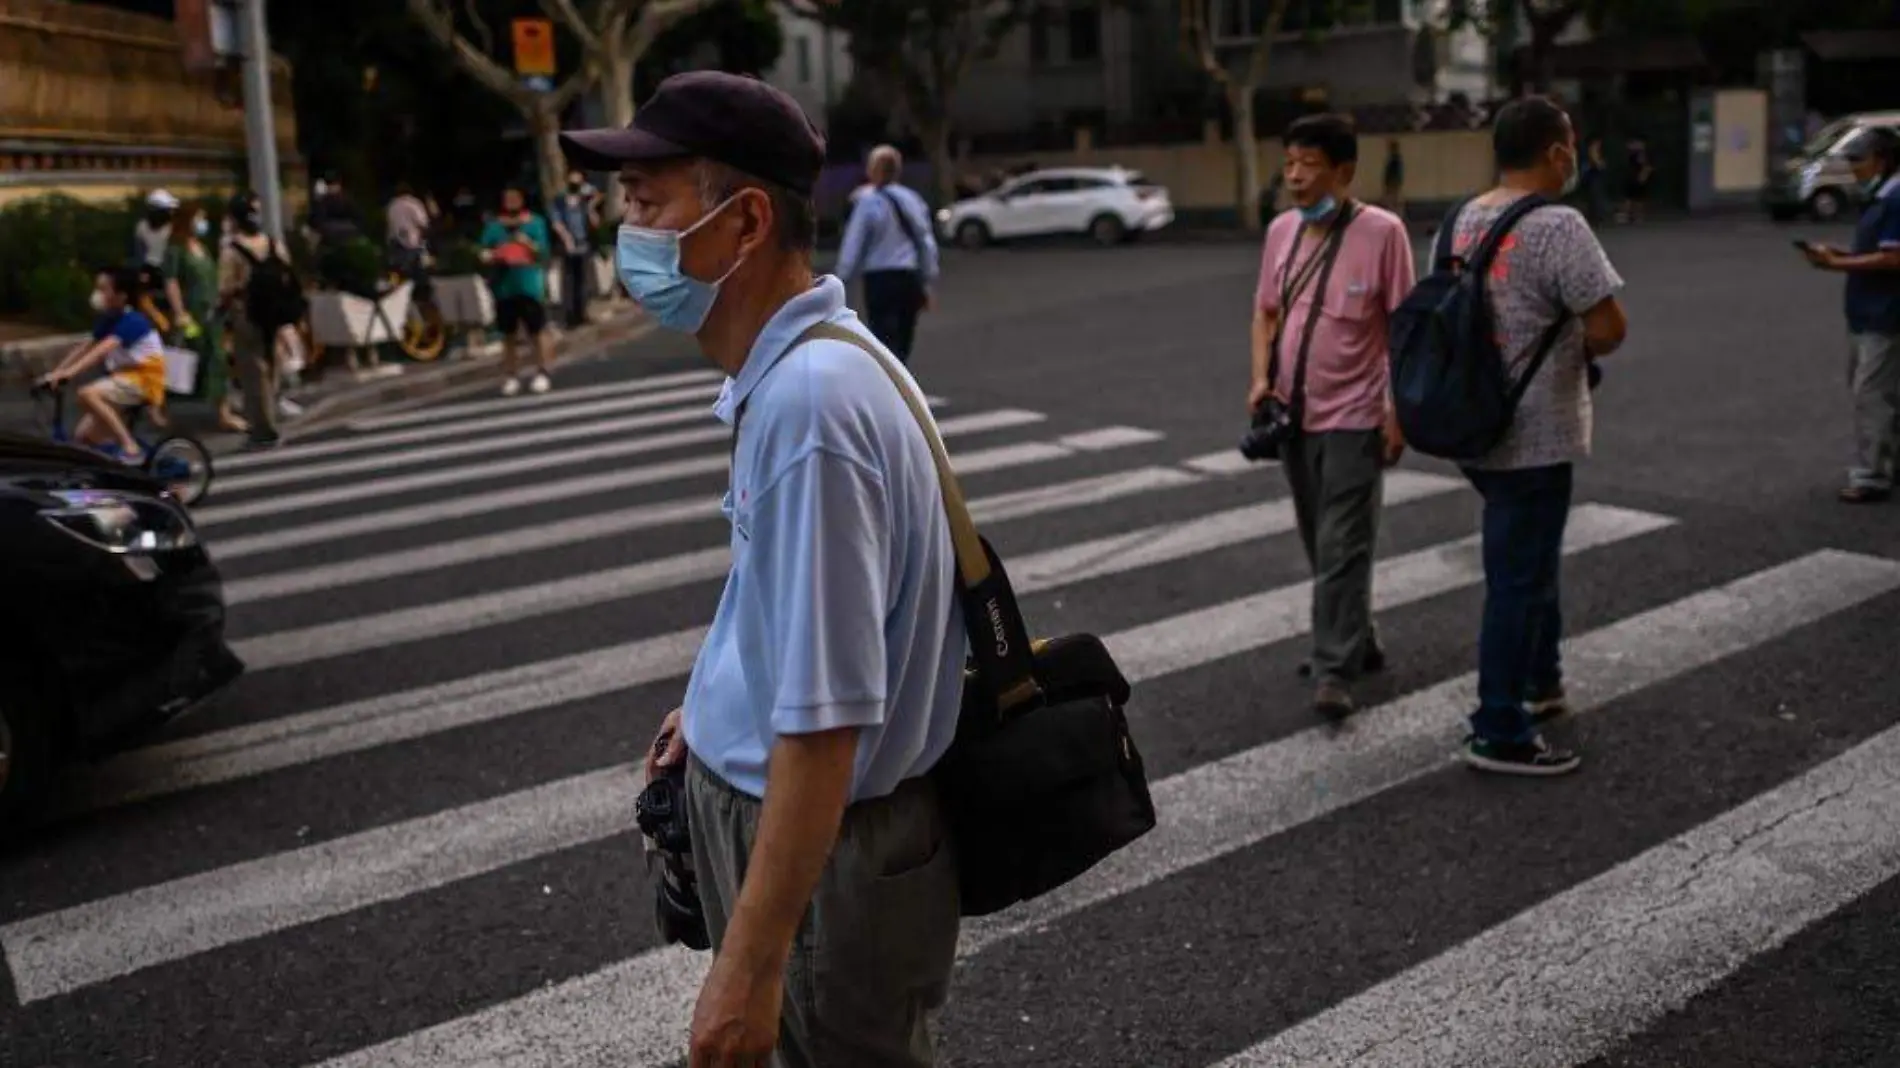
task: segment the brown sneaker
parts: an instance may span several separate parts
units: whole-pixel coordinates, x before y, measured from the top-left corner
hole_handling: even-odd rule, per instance
[[[1541,724],[1563,717],[1572,710],[1564,690],[1560,685],[1553,690],[1538,694],[1526,701],[1526,708],[1534,723]]]
[[[1344,683],[1336,679],[1328,678],[1322,680],[1315,689],[1314,708],[1320,715],[1335,719],[1348,717],[1357,710],[1350,691]]]

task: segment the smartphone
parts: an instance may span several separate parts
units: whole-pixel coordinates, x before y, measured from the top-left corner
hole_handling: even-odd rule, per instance
[[[1815,247],[1812,242],[1805,239],[1796,239],[1792,241],[1793,246],[1804,253],[1812,251]]]

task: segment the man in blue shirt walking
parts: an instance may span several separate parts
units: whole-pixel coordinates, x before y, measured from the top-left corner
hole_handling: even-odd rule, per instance
[[[858,345],[813,333],[842,330],[875,347],[834,277],[813,279],[814,189],[823,161],[822,142],[795,102],[765,83],[712,70],[669,77],[628,127],[563,134],[570,162],[588,169],[618,169],[629,194],[615,267],[630,295],[663,327],[696,336],[704,356],[731,376],[714,413],[735,428],[729,493],[731,573],[679,709],[666,717],[646,772],[651,780],[685,760],[685,807],[701,901],[715,956],[692,1017],[692,1068],[753,1068],[774,1061],[786,1068],[905,1067],[933,1064],[930,1022],[947,995],[961,913],[956,862],[930,770],[951,745],[960,709],[965,642],[953,549],[929,442],[880,361]],[[914,397],[916,382],[891,363]]]
[[[1847,272],[1844,300],[1851,347],[1849,379],[1854,401],[1855,455],[1841,499],[1852,504],[1886,500],[1893,490],[1896,445],[1900,443],[1900,134],[1888,128],[1869,128],[1843,151],[1871,198],[1857,225],[1853,245],[1849,252],[1825,246],[1808,246],[1807,255],[1817,267]]]
[[[899,181],[903,165],[901,154],[893,146],[880,145],[871,152],[866,169],[870,184],[855,194],[835,273],[847,285],[862,272],[864,303],[870,329],[899,359],[908,363],[919,313],[933,306],[933,289],[939,274],[939,252],[926,200]]]

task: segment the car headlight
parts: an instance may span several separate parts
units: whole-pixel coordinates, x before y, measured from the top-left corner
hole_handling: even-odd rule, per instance
[[[190,520],[179,507],[163,500],[135,495],[91,490],[53,491],[61,505],[41,511],[41,517],[60,530],[103,551],[119,554],[146,554],[193,547],[199,542]]]
[[[936,219],[939,224],[946,224],[952,219],[952,212],[947,208],[937,210]]]

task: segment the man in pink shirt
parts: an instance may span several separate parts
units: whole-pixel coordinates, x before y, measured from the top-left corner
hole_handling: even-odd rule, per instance
[[[1279,451],[1314,580],[1311,662],[1303,669],[1316,678],[1315,709],[1336,718],[1354,711],[1351,682],[1362,673],[1379,670],[1385,660],[1371,613],[1371,577],[1385,469],[1398,461],[1405,447],[1390,403],[1388,381],[1388,317],[1415,285],[1414,258],[1406,228],[1393,213],[1350,196],[1359,142],[1349,119],[1324,114],[1297,120],[1285,135],[1284,184],[1295,207],[1274,219],[1268,229],[1253,317],[1250,411],[1257,411],[1270,395],[1291,408],[1295,430]]]

